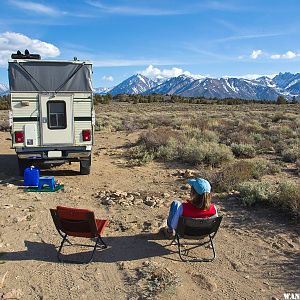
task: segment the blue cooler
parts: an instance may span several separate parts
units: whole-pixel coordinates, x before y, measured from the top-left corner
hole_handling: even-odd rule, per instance
[[[39,186],[40,171],[39,168],[37,168],[33,166],[29,167],[24,170],[24,186]]]

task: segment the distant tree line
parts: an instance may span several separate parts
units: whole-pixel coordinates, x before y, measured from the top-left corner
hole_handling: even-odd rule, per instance
[[[132,95],[126,94],[120,94],[114,96],[110,94],[103,95],[95,94],[94,97],[94,104],[108,104],[111,102],[126,102],[135,104],[142,103],[151,103],[160,102],[179,103],[202,104],[232,105],[247,104],[255,103],[268,104],[272,104],[276,103],[280,105],[290,103],[295,104],[299,104],[299,100],[294,96],[291,101],[287,101],[285,97],[281,95],[279,95],[276,101],[264,100],[248,100],[237,98],[227,98],[221,99],[214,97],[215,98],[195,97],[185,97],[177,95],[164,95],[158,94],[144,95],[136,94]],[[10,104],[9,95],[0,96],[0,110],[6,110],[10,109]]]
[[[9,110],[10,108],[10,103],[9,96],[7,95],[3,96],[0,96],[0,110]]]
[[[197,97],[185,97],[177,95],[168,95],[154,94],[148,95],[132,94],[120,94],[114,96],[110,94],[103,95],[95,94],[94,97],[94,104],[107,104],[111,102],[126,102],[135,104],[142,103],[166,102],[177,103],[203,104],[217,104],[221,105],[223,104],[230,105],[249,104],[254,103],[269,104],[273,104],[275,103],[280,104],[284,104],[291,103],[296,104],[300,102],[294,96],[292,101],[288,102],[282,95],[278,96],[277,101],[263,100],[248,100],[237,98],[225,98],[221,99],[214,97],[215,98]]]

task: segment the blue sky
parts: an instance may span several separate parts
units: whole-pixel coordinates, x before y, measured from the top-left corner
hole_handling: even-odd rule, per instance
[[[226,76],[264,75],[288,71],[293,73],[300,72],[300,1],[296,0],[242,0],[215,1],[150,0],[88,0],[84,1],[74,0],[31,1],[15,0],[1,0],[0,23],[0,83],[7,83],[7,60],[12,51],[28,49],[32,52],[39,53],[46,59],[72,59],[75,55],[78,59],[94,61],[93,83],[95,87],[116,85],[128,77],[138,72],[151,77],[166,77],[187,74],[197,77],[206,76],[217,77]]]

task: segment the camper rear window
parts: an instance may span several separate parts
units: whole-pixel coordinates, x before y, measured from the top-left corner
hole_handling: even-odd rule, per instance
[[[48,114],[48,128],[51,129],[64,129],[67,127],[66,120],[66,105],[64,101],[49,101],[47,102]]]

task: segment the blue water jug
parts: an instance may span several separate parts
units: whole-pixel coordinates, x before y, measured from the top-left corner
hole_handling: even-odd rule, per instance
[[[24,171],[24,186],[38,186],[39,184],[40,172],[39,168],[32,166],[27,168]]]

